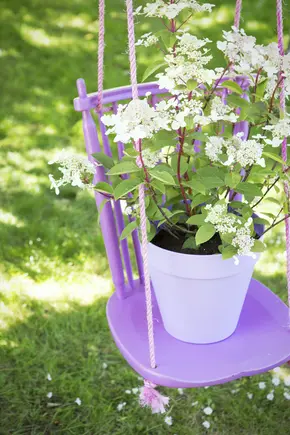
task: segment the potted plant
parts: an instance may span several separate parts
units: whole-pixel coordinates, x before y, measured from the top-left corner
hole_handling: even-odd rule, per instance
[[[212,57],[209,39],[199,39],[186,28],[193,13],[212,10],[212,4],[199,4],[195,1],[168,1],[158,0],[137,9],[136,14],[157,18],[164,28],[156,33],[147,33],[137,42],[138,46],[152,47],[162,52],[163,61],[150,65],[144,76],[145,80],[154,73],[161,89],[165,89],[164,98],[153,105],[149,96],[119,106],[116,114],[102,116],[102,121],[108,128],[106,133],[125,144],[124,157],[118,162],[102,153],[94,154],[95,160],[106,168],[110,182],[92,185],[94,166],[87,161],[66,155],[58,159],[63,177],[57,181],[51,176],[52,185],[57,191],[61,185],[68,183],[84,188],[90,187],[104,194],[107,200],[122,200],[126,202],[126,213],[136,218],[124,228],[121,239],[126,238],[139,225],[138,186],[144,182],[146,191],[146,207],[150,270],[153,286],[166,330],[177,339],[194,343],[211,343],[225,339],[233,333],[237,325],[256,261],[264,248],[263,235],[289,216],[289,196],[282,186],[289,181],[289,165],[281,156],[282,143],[290,134],[290,118],[279,111],[279,95],[283,81],[288,98],[290,91],[290,55],[280,56],[277,44],[273,42],[266,46],[258,45],[255,38],[236,28],[223,32],[223,40],[217,43],[217,48],[225,54],[225,63],[219,68],[210,68]],[[258,209],[266,200],[278,205],[277,213],[258,214]],[[135,148],[136,141],[140,147],[140,153]]]

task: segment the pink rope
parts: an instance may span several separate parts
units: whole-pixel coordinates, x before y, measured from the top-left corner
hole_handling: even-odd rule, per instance
[[[148,331],[150,362],[152,368],[156,367],[155,355],[154,334],[153,324],[152,305],[151,286],[149,270],[148,257],[147,223],[145,201],[145,189],[143,183],[139,188],[140,219],[141,223],[142,249],[144,271],[144,279],[146,303],[146,311]],[[126,0],[127,12],[128,29],[129,51],[130,67],[132,91],[132,95],[133,99],[138,99],[137,67],[135,45],[135,35],[134,22],[133,5],[132,0]],[[141,142],[135,144],[135,149],[141,153]]]
[[[104,41],[105,35],[105,0],[99,0],[99,28],[98,51],[98,99],[97,112],[101,112],[102,109],[103,95],[104,69],[104,59],[105,39]]]
[[[278,46],[280,55],[284,56],[283,28],[283,15],[282,0],[276,0],[276,4],[277,10],[276,12],[277,16],[277,26]],[[289,308],[289,328],[290,326],[290,220],[288,217],[285,221],[286,241],[286,250],[287,272],[288,300]],[[286,108],[285,95],[285,85],[283,80],[281,84],[280,101],[280,105],[281,111],[284,115]],[[284,161],[287,161],[287,138],[284,138],[282,145],[282,157]],[[286,181],[284,184],[284,190],[287,198],[289,198],[289,186]]]
[[[235,13],[234,26],[237,28],[239,28],[240,24],[241,13],[242,5],[242,0],[236,0],[236,6]]]

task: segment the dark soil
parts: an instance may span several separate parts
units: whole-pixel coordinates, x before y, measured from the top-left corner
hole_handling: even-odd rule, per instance
[[[180,230],[178,233],[178,238],[176,238],[167,231],[163,229],[161,229],[152,240],[151,243],[161,248],[171,251],[179,253],[194,255],[210,255],[219,253],[218,246],[222,244],[219,234],[217,233],[207,242],[203,244],[196,249],[181,249],[186,239],[186,234]]]

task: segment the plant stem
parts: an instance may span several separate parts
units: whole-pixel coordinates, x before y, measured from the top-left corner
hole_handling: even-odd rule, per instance
[[[272,94],[269,106],[269,112],[270,114],[273,109],[275,95],[278,88],[284,79],[284,76],[282,76],[278,81]]]
[[[282,218],[278,221],[273,224],[268,228],[264,231],[260,237],[260,238],[270,230],[274,228],[276,226],[290,217],[290,213],[287,214]]]
[[[207,106],[207,105],[211,99],[212,96],[215,91],[219,85],[224,76],[229,69],[232,65],[232,62],[230,62],[225,68],[222,73],[220,77],[216,82],[214,86],[207,97],[206,100],[205,107],[204,105],[203,109],[204,111]]]
[[[262,70],[263,70],[263,67],[262,67],[258,69],[255,81],[254,90],[253,103],[255,103],[256,97],[256,93],[258,84],[258,80]]]
[[[257,207],[257,205],[258,205],[262,202],[265,197],[269,192],[276,184],[279,181],[280,177],[277,177],[275,181],[269,186],[264,194],[252,207],[253,208]]]
[[[185,205],[188,216],[192,215],[191,214],[191,210],[189,205],[184,187],[182,183],[181,170],[181,158],[183,154],[183,144],[184,144],[186,128],[184,128],[183,131],[180,128],[178,132],[179,134],[179,148],[178,152],[177,171],[177,176],[181,192]]]

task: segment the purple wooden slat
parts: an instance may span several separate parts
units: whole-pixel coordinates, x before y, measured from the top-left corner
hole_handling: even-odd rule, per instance
[[[157,367],[152,369],[149,362],[145,298],[138,290],[125,300],[118,300],[114,294],[107,303],[107,316],[112,335],[119,349],[127,361],[140,376],[158,385],[175,388],[188,388],[209,386],[228,382],[245,376],[249,376],[265,372],[288,361],[290,357],[290,336],[288,326],[288,308],[281,300],[262,284],[252,278],[241,316],[236,330],[232,336],[220,342],[206,345],[186,343],[174,338],[165,331],[155,298],[153,296],[153,309],[154,329]]]
[[[132,238],[135,254],[135,258],[137,266],[139,277],[140,283],[143,283],[144,276],[143,263],[142,255],[141,251],[141,247],[138,235],[138,231],[137,229],[132,232]],[[117,143],[118,147],[118,154],[119,160],[121,160],[124,154],[124,145],[121,141]],[[116,102],[113,102],[113,111],[116,115],[117,111],[118,106]],[[129,222],[136,220],[130,215],[128,216]],[[123,177],[124,179],[128,179],[130,177],[126,173]],[[134,195],[130,194],[127,196],[131,197]]]
[[[133,284],[133,275],[127,239],[123,239],[120,243],[123,256],[124,264],[126,271],[128,281],[131,287]],[[114,208],[116,220],[117,227],[119,236],[120,236],[125,226],[125,224],[120,202],[121,201],[114,201]],[[99,119],[100,129],[103,143],[104,151],[108,156],[112,157],[112,154],[108,137],[106,134],[106,126],[102,123],[101,119],[102,113],[99,113]]]
[[[103,208],[100,217],[100,223],[105,245],[105,246],[112,275],[112,278],[118,297],[123,299],[125,296],[125,284],[121,258],[115,222],[113,213],[111,203],[107,202]],[[90,112],[86,110],[82,111],[83,123],[83,129],[88,157],[90,161],[94,161],[90,154],[101,151],[96,128],[94,121]],[[106,181],[104,169],[102,166],[97,166],[94,182]],[[80,79],[77,82],[77,87],[80,98],[85,98],[86,94],[86,88],[84,80]],[[95,197],[98,209],[105,198],[105,196],[95,191]]]
[[[116,88],[104,91],[103,96],[103,105],[117,101],[131,99],[132,97],[132,91],[131,86]],[[74,98],[74,107],[76,111],[89,110],[95,108],[97,104],[98,100],[98,96],[97,92],[86,95],[88,97]],[[158,94],[167,93],[168,91],[164,89],[162,91],[159,87],[157,83],[146,83],[138,85],[138,89],[139,97],[144,97],[148,91],[153,95]]]

